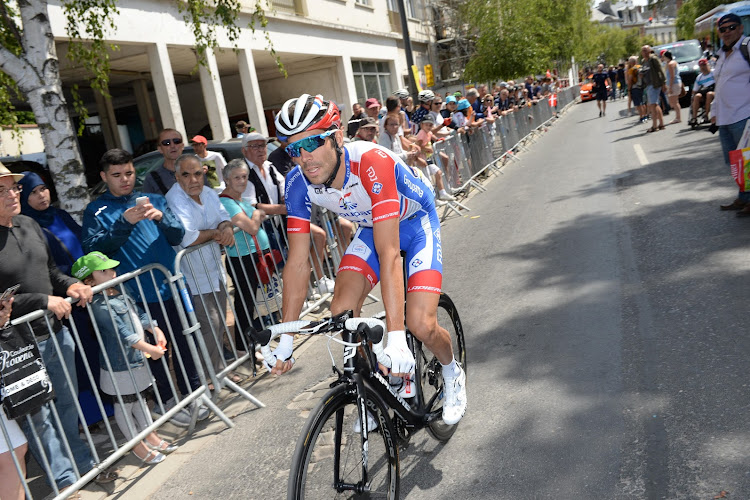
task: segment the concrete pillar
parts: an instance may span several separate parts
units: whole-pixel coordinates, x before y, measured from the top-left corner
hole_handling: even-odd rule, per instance
[[[106,97],[99,92],[95,90],[94,94],[100,121],[107,149],[118,148],[122,147],[117,126],[114,110],[111,102],[111,98]]]
[[[208,48],[205,55],[206,60],[205,65],[199,64],[199,74],[204,101],[214,141],[225,141],[233,137],[233,132],[230,126],[225,102],[215,55],[212,49]]]
[[[341,105],[344,117],[350,118],[352,113],[352,104],[357,101],[357,94],[354,80],[351,57],[346,55],[336,58],[338,81],[337,89],[338,93],[337,99]]]
[[[181,110],[170,60],[166,44],[162,42],[158,42],[148,46],[148,54],[153,82],[163,128],[173,128],[182,134],[183,138],[188,139]]]
[[[142,79],[138,79],[133,82],[133,86],[136,103],[144,134],[146,140],[156,139],[158,134],[157,124],[146,81]]]
[[[268,129],[264,113],[262,100],[259,87],[257,75],[251,50],[247,49],[240,49],[237,54],[239,69],[239,73],[250,125],[256,128],[258,132],[268,136]]]

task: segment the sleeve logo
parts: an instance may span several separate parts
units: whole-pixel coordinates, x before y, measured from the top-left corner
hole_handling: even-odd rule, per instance
[[[381,191],[383,187],[383,186],[381,183],[377,182],[375,182],[372,187],[371,189],[372,193],[377,194],[379,194]]]

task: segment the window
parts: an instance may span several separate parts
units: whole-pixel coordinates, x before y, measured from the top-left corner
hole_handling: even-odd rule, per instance
[[[392,94],[391,77],[389,66],[387,62],[375,61],[352,61],[353,74],[354,78],[358,101],[363,104],[367,98],[375,97],[382,103]]]
[[[369,0],[355,0],[356,4],[367,6],[369,6],[371,5],[371,1]]]
[[[409,18],[418,18],[416,9],[415,8],[415,0],[404,0],[407,16]],[[394,12],[398,13],[399,11],[398,4],[397,0],[387,0],[387,4],[388,10]]]

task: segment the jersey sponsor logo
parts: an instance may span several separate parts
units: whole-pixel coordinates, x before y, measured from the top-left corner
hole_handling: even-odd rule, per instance
[[[343,195],[339,200],[339,205],[341,209],[348,210],[352,210],[357,208],[357,203],[353,202],[351,197],[352,193],[350,192]]]
[[[420,197],[424,197],[424,191],[417,185],[412,182],[407,174],[404,174],[404,182],[409,189]]]
[[[421,266],[423,263],[423,261],[417,258],[413,260],[412,259],[411,265],[416,268],[417,267]]]
[[[341,217],[353,219],[354,218],[365,218],[370,215],[371,215],[372,211],[365,211],[361,212],[357,211],[352,211],[354,212],[339,212],[339,216]]]
[[[378,216],[373,218],[373,223],[381,220],[388,219],[394,217],[398,217],[400,212],[396,211],[392,212]]]
[[[375,170],[374,166],[370,166],[366,171],[366,173],[370,181],[374,182],[378,179]]]
[[[439,293],[441,292],[441,288],[432,286],[424,285],[413,285],[415,286],[411,286],[407,289],[407,293],[412,292],[422,291],[426,292]]]
[[[440,228],[438,228],[434,231],[434,235],[438,242],[441,242],[441,235]]]
[[[314,190],[315,194],[323,194],[324,190],[324,188],[319,187],[315,187]]]
[[[378,149],[374,149],[374,152],[381,157],[387,160],[388,156],[384,151]]]
[[[381,183],[377,182],[375,182],[372,187],[371,189],[372,193],[377,194],[379,194],[381,191],[383,187],[383,186]]]
[[[348,253],[355,255],[361,258],[366,261],[371,255],[372,251],[366,244],[362,243],[354,243],[349,247]]]

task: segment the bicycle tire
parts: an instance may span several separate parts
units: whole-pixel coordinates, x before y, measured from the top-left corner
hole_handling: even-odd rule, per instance
[[[418,381],[419,387],[417,396],[420,407],[429,412],[440,410],[444,399],[442,395],[443,391],[442,366],[436,356],[420,342],[415,339],[414,347],[416,360],[415,377]],[[449,332],[455,358],[466,372],[466,352],[465,341],[461,321],[454,303],[447,294],[441,293],[438,305],[438,324]],[[450,425],[445,424],[440,417],[428,423],[427,429],[434,438],[442,442],[448,441],[456,431],[458,424]]]
[[[342,481],[352,484],[360,483],[362,472],[362,442],[360,433],[354,429],[354,423],[357,418],[356,391],[351,385],[343,384],[334,388],[326,394],[310,415],[295,448],[288,484],[287,499],[292,500],[326,500],[344,498],[380,498],[395,500],[399,498],[399,460],[395,429],[386,405],[381,398],[370,389],[366,389],[368,410],[377,415],[378,428],[368,434],[368,472],[371,491],[364,492],[348,491],[338,492],[334,486],[335,448],[337,430],[341,432],[340,441],[339,474]]]

